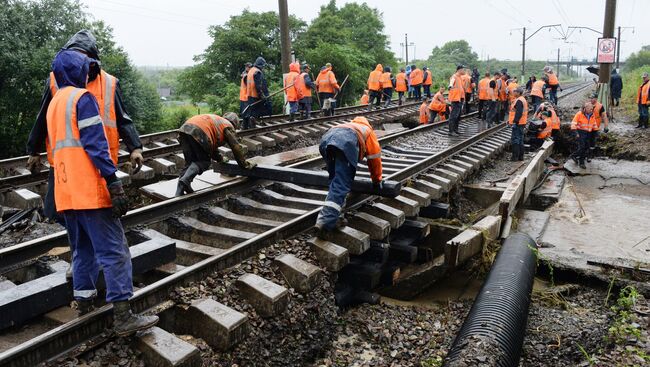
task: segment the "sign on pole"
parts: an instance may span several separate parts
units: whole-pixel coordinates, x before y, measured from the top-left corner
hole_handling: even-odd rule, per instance
[[[615,62],[616,46],[616,38],[598,38],[597,55],[597,63],[602,64],[611,64]]]

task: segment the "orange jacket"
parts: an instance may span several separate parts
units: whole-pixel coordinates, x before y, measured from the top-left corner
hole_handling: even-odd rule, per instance
[[[545,139],[551,136],[552,130],[552,123],[549,121],[552,119],[548,118],[544,121],[546,122],[546,126],[544,130],[540,131],[537,135],[537,138],[541,139]]]
[[[408,88],[408,83],[406,75],[404,72],[401,72],[397,74],[396,79],[396,85],[395,90],[398,92],[406,92]]]
[[[561,126],[561,122],[554,109],[551,108],[547,110],[551,112],[551,116],[546,118],[545,121],[548,123],[546,124],[551,126],[552,130],[559,130]]]
[[[424,77],[423,85],[432,85],[432,74],[430,70],[427,70],[426,73],[426,77]]]
[[[580,130],[590,132],[595,124],[595,117],[593,113],[589,118],[581,111],[578,111],[574,117],[571,124],[571,130]]]
[[[543,87],[544,89],[545,82],[542,80],[536,80],[532,85],[530,96],[536,96],[542,98],[544,98]]]
[[[419,122],[420,124],[424,124],[428,123],[429,119],[429,109],[427,103],[425,102],[427,101],[423,102],[419,108]]]
[[[479,81],[478,86],[478,96],[479,100],[489,100],[488,92],[490,80],[490,78],[486,77],[485,77]]]
[[[334,90],[340,88],[338,84],[334,73],[332,72],[331,67],[325,69],[320,71],[319,75],[316,78],[315,84],[319,93],[334,93]]]
[[[450,87],[448,95],[449,102],[458,102],[465,99],[465,92],[463,84],[463,80],[462,76],[457,74],[451,76],[450,83]]]
[[[372,182],[378,182],[382,180],[382,173],[381,150],[378,140],[375,133],[367,119],[361,116],[357,116],[351,122],[338,125],[332,128],[346,128],[354,130],[357,134],[359,146],[359,160],[361,161],[364,157],[367,159],[367,163],[371,176]]]
[[[380,91],[381,89],[381,80],[383,69],[383,68],[381,64],[377,64],[376,69],[371,72],[370,72],[367,83],[368,87],[368,90],[373,91]]]
[[[261,72],[261,70],[254,66],[249,69],[247,76],[247,80],[246,84],[247,88],[247,93],[248,97],[259,98],[260,98],[259,94],[258,93],[254,79],[254,76],[256,72]]]
[[[82,95],[90,91],[86,89],[71,87],[66,87],[57,91],[49,105],[47,115],[48,140],[54,142],[55,147],[52,153],[55,181],[55,198],[57,211],[108,208],[112,205],[106,182],[84,149],[80,139],[80,134],[77,117],[77,104]]]
[[[554,86],[559,85],[559,82],[557,77],[555,73],[551,72],[549,73],[545,73],[545,74],[548,78],[549,82],[549,86]]]
[[[95,96],[98,104],[104,130],[108,144],[111,158],[115,164],[117,164],[120,145],[119,140],[119,134],[116,121],[115,100],[115,92],[118,79],[102,70],[101,73],[92,81],[87,84],[86,89]],[[50,76],[50,92],[53,97],[59,89],[53,73],[51,71]],[[46,138],[46,150],[49,163],[52,165],[51,154],[51,148]]]
[[[520,119],[516,123],[520,125],[524,125],[527,123],[528,113],[528,103],[526,99],[522,96],[520,96],[512,101],[510,104],[509,117],[508,123],[512,125],[516,122],[514,120],[516,112],[515,106],[517,101],[521,101],[523,104],[523,112]]]
[[[467,74],[463,74],[462,78],[464,91],[466,93],[472,93],[474,85],[473,84],[471,81],[471,76]]]
[[[300,99],[307,97],[311,97],[312,95],[311,88],[306,85],[305,80],[305,76],[307,76],[307,73],[303,72],[294,79],[295,86],[298,92],[298,97],[299,95]]]
[[[438,113],[442,112],[444,113],[446,109],[446,105],[444,97],[441,92],[437,92],[434,96],[430,104],[429,105],[429,109]]]
[[[240,101],[242,101],[246,102],[248,99],[246,82],[246,78],[247,78],[246,74],[243,74],[241,78],[240,84],[240,88],[239,97]]]
[[[508,98],[509,101],[513,101],[515,99],[513,93],[513,92],[517,87],[518,89],[518,84],[514,82],[512,82],[508,84],[506,88],[507,92],[506,91]]]
[[[598,131],[600,130],[600,126],[602,122],[601,110],[603,106],[600,102],[596,102],[596,103],[593,108],[594,108],[593,111],[594,123],[592,127],[592,131]]]
[[[637,92],[637,100],[636,98],[637,104],[639,104],[645,105],[649,104],[650,86],[650,81],[648,81],[640,86]]]
[[[380,84],[382,89],[392,89],[393,87],[392,80],[391,76],[392,76],[391,72],[383,72],[380,78]]]
[[[285,93],[287,97],[287,101],[291,102],[295,102],[302,98],[298,89],[295,83],[296,80],[299,75],[299,63],[290,63],[290,71],[284,79],[283,85],[285,89]]]
[[[361,98],[360,101],[360,105],[368,105],[369,101],[369,96],[368,94],[364,94]]]
[[[501,101],[506,101],[507,99],[507,85],[505,80],[501,79],[497,82],[497,87],[499,88],[498,93],[498,99]],[[500,80],[500,84],[499,82]]]
[[[421,69],[416,69],[411,71],[410,75],[411,81],[411,85],[414,86],[421,85],[423,82],[423,73]]]
[[[224,130],[228,128],[234,129],[233,125],[226,119],[216,114],[201,114],[192,117],[185,122],[179,129],[179,131],[189,135],[202,147],[204,151],[212,157],[215,157],[219,147],[226,144]]]

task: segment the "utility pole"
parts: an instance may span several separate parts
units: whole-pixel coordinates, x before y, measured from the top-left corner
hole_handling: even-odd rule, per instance
[[[613,38],[614,34],[615,19],[616,7],[616,0],[606,0],[606,5],[604,22],[603,29],[603,38]],[[610,78],[611,74],[611,64],[600,64],[599,79],[599,83],[603,83],[605,84],[609,83]],[[621,47],[618,44],[617,47]],[[608,94],[608,90],[606,93]]]
[[[405,33],[405,43],[400,43],[400,46],[403,46],[405,49],[405,64],[408,65],[409,63],[408,50],[409,46],[411,46],[415,47],[415,45],[412,41],[409,45],[408,40],[408,34]],[[414,52],[415,54],[415,49]]]
[[[626,27],[618,26],[618,35],[616,48],[617,48],[616,64],[616,68],[620,70],[620,52],[622,44],[621,36],[622,30],[628,29],[632,29],[632,33],[636,32],[635,31],[635,27]]]
[[[522,56],[521,75],[521,81],[523,82],[525,79],[525,55],[526,49],[525,51],[526,35],[526,27],[523,27],[522,38]]]
[[[279,6],[280,33],[281,39],[281,57],[282,73],[289,73],[289,66],[291,62],[291,42],[289,34],[289,21],[287,0],[278,0]]]
[[[557,64],[556,68],[557,72],[557,75],[556,75],[559,80],[560,76],[560,48],[558,48],[557,53]]]

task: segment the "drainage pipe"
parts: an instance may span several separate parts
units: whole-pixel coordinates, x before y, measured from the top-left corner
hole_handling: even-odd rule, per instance
[[[513,233],[505,240],[479,293],[445,360],[444,366],[449,367],[473,365],[477,361],[491,366],[508,367],[518,367],[525,333],[531,294],[536,267],[535,241],[528,235],[520,233]]]

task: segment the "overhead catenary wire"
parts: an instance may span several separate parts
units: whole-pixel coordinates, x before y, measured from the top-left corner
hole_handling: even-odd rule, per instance
[[[126,11],[119,9],[115,9],[98,6],[93,6],[94,9],[98,9],[130,15],[135,16],[148,18],[156,20],[174,23],[188,25],[203,28],[207,28],[211,26],[208,24],[200,24],[195,22],[193,23],[188,21],[184,21],[166,18],[163,18],[140,13]]]

